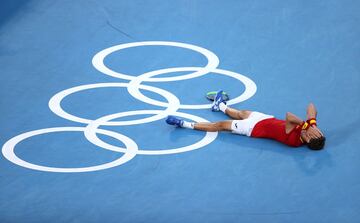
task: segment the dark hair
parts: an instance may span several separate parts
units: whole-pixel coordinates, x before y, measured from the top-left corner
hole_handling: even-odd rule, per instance
[[[322,136],[321,138],[316,138],[310,139],[309,143],[306,145],[310,148],[308,149],[315,150],[319,150],[323,149],[323,148],[325,144],[326,138]]]

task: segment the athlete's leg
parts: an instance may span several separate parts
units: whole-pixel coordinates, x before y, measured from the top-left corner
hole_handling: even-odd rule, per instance
[[[222,90],[221,90],[216,93],[212,107],[211,106],[212,111],[221,111],[226,114],[230,117],[236,120],[240,120],[247,119],[251,113],[251,111],[245,110],[238,110],[228,107],[222,96],[223,92]]]
[[[202,131],[216,132],[217,131],[229,131],[233,130],[231,128],[232,120],[226,120],[228,121],[223,121],[212,123],[208,123],[202,122],[198,123],[194,123],[194,126],[193,124],[194,129]]]
[[[196,129],[196,130],[213,132],[218,131],[231,131],[232,129],[232,124],[233,120],[229,120],[211,123],[207,122],[199,122],[199,123],[187,121],[174,116],[168,116],[166,120],[166,122],[170,125],[172,125],[183,128]]]
[[[177,127],[193,129],[203,131],[213,132],[220,131],[231,131],[234,133],[242,135],[250,135],[249,132],[250,131],[249,126],[249,120],[251,119],[237,120],[229,120],[211,123],[207,122],[198,122],[200,123],[190,122],[186,121],[173,116],[168,116],[167,120],[166,121],[168,124],[177,126]]]
[[[228,106],[227,105],[225,109],[223,109],[225,114],[232,118],[236,120],[240,120],[247,119],[251,113],[253,111],[245,110],[239,110],[232,108],[231,108]]]

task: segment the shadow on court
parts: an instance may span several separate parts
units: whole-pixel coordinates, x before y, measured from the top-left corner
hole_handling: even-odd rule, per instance
[[[298,148],[293,148],[286,146],[274,141],[267,139],[260,139],[250,138],[243,136],[237,135],[230,133],[223,133],[218,136],[218,140],[222,141],[223,143],[230,144],[232,149],[236,149],[249,148],[258,151],[257,160],[253,160],[253,162],[257,162],[260,158],[264,152],[272,153],[286,158],[295,162],[299,170],[309,176],[313,175],[320,171],[324,168],[329,168],[333,167],[334,163],[330,154],[327,150],[318,151],[314,152],[315,151],[310,150],[305,146]],[[267,165],[271,166],[273,164],[269,163]],[[289,173],[284,172],[285,175]],[[286,168],[284,165],[284,169]]]
[[[31,0],[3,0],[2,2],[1,0],[0,15],[0,26],[2,26],[4,24],[9,20],[17,15],[17,13],[21,13],[22,9],[23,10],[27,8],[25,7],[31,3]]]

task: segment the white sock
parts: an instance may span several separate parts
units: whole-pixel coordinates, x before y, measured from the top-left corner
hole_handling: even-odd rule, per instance
[[[194,129],[194,124],[196,123],[192,122],[184,121],[182,125],[182,127],[192,129]]]
[[[222,103],[219,104],[219,108],[224,114],[226,109],[227,109],[227,105],[226,104],[222,102]]]

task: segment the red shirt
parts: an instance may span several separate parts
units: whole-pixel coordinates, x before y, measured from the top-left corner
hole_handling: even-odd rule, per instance
[[[290,146],[295,147],[301,146],[303,144],[300,138],[301,132],[302,129],[298,126],[294,128],[287,134],[286,132],[285,123],[287,123],[283,120],[281,120],[274,118],[270,118],[261,121],[256,124],[253,129],[251,135],[251,137],[262,138],[270,138]]]

